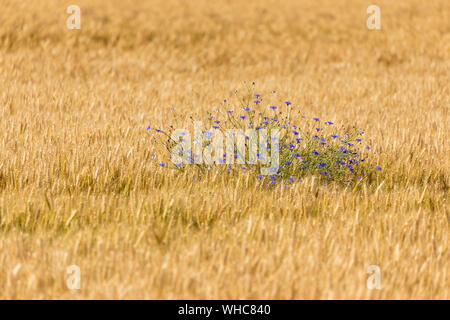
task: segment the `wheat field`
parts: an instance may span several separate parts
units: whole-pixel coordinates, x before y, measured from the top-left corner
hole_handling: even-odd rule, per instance
[[[450,5],[449,0],[349,1],[243,0],[62,1],[0,0],[0,299],[450,299],[449,207]],[[372,149],[371,160],[383,168],[372,181],[346,187],[334,184],[322,185],[312,176],[288,188],[263,189],[249,175],[238,171],[226,176],[213,172],[199,179],[193,169],[181,173],[158,164],[169,156],[154,144],[146,126],[168,127],[176,116],[189,129],[189,116],[213,110],[246,84],[254,83],[261,94],[276,90],[281,99],[288,99],[310,116],[324,117],[340,124],[361,126]],[[377,4],[381,10],[381,30],[369,30],[366,25],[368,5]],[[81,8],[81,30],[67,29],[67,6],[74,4]],[[82,282],[79,290],[68,289],[68,266],[78,265]],[[367,283],[369,265],[379,266],[381,289],[369,289]]]

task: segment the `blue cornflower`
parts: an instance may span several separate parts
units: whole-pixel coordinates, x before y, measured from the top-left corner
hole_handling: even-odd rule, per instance
[[[261,180],[265,177],[263,175],[259,175],[257,178],[260,180]]]
[[[234,112],[233,110],[229,110],[229,111],[226,112],[230,114]]]
[[[294,135],[299,135],[299,132],[298,132],[294,130],[294,132],[293,130]]]
[[[361,142],[361,139],[358,138],[354,139],[358,142]]]
[[[218,124],[222,121],[217,120],[213,122],[215,122],[216,123]]]
[[[372,149],[369,147],[371,146],[366,145],[365,149],[366,148],[368,150]]]
[[[289,165],[293,162],[290,161],[287,161],[286,160],[285,165]]]
[[[314,150],[312,153],[315,155],[319,155],[319,152],[318,152]]]
[[[292,182],[296,181],[295,180],[293,177],[289,177],[289,181]]]
[[[263,129],[262,128],[261,126],[257,126],[256,129],[257,130]]]
[[[327,124],[331,125],[335,124],[333,122],[329,121],[328,120]]]
[[[246,116],[240,116],[241,119],[246,119]]]
[[[276,180],[276,175],[271,175],[270,178],[272,180]]]
[[[294,157],[298,158],[302,156],[299,154],[294,154]]]
[[[356,177],[356,180],[359,180],[357,181],[361,180],[361,177]]]
[[[303,139],[301,138],[296,138],[296,141],[299,142]]]
[[[313,118],[314,121],[320,121],[320,118]]]
[[[316,128],[316,131],[320,131],[321,129],[320,128]]]
[[[295,148],[295,145],[291,144],[289,144],[290,149],[291,148]]]
[[[312,137],[315,139],[319,139],[319,136],[316,135]]]
[[[278,108],[275,106],[270,106],[270,108],[274,110]]]
[[[256,104],[258,104],[262,101],[258,100],[255,100],[254,103]]]
[[[151,128],[149,125],[146,129],[146,130],[150,130]]]
[[[376,170],[381,171],[382,169],[380,166],[376,166],[375,168]]]
[[[254,94],[255,99],[256,98],[259,98],[260,96],[260,94]]]
[[[334,135],[334,134],[330,136],[334,139],[338,138],[338,135]]]
[[[325,167],[327,164],[323,162],[321,162],[316,166],[321,167]]]
[[[155,129],[156,132],[160,132],[163,131],[159,129]]]
[[[271,122],[266,121],[264,122],[262,123],[266,125],[267,125]]]
[[[167,165],[163,162],[161,163],[160,164],[161,167],[165,167]]]
[[[243,110],[248,112],[249,110],[250,112],[250,108],[249,107],[245,107],[244,109],[243,107]]]
[[[328,173],[328,171],[322,172],[324,171],[320,171],[320,174],[325,175],[329,174]]]
[[[176,165],[177,167],[181,167],[182,165],[182,163],[177,163]]]
[[[211,126],[215,129],[219,129],[221,127],[217,126]]]
[[[285,101],[285,104],[288,106],[292,104],[290,101]]]

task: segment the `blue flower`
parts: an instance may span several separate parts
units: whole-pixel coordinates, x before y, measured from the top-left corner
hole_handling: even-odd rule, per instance
[[[275,106],[270,106],[270,108],[274,110],[278,108]]]
[[[285,104],[288,106],[292,104],[290,101],[285,101]]]
[[[260,180],[261,180],[265,177],[263,175],[259,175],[257,178]]]
[[[216,123],[218,124],[222,121],[217,120],[213,122],[215,122]]]
[[[316,131],[320,131],[321,129],[320,128],[316,128]]]
[[[358,142],[361,142],[361,139],[358,138],[354,139]]]
[[[211,126],[215,129],[219,129],[221,127],[217,126]]]
[[[161,163],[160,164],[161,167],[165,167],[167,165],[163,162]]]
[[[244,109],[243,107],[243,110],[248,112],[249,110],[250,112],[250,108],[249,107],[245,107]]]
[[[372,149],[369,147],[371,146],[366,145],[365,149],[366,148],[368,150]]]
[[[319,152],[318,152],[314,150],[312,153],[315,155],[319,155]]]
[[[241,119],[246,119],[246,116],[240,116]]]
[[[260,94],[254,94],[255,99],[256,98],[259,98],[260,96]]]
[[[295,180],[293,177],[289,177],[289,181],[292,182],[296,181]]]
[[[338,135],[334,135],[334,134],[330,136],[334,139],[338,138]]]
[[[289,165],[293,162],[289,161],[286,161],[285,164],[287,165]]]
[[[382,169],[380,166],[376,166],[375,168],[376,170],[381,171]]]
[[[159,129],[155,129],[156,132],[160,132],[163,131]]]
[[[327,124],[331,125],[335,124],[333,122],[329,121],[328,120]]]
[[[320,118],[313,118],[314,121],[320,121]]]
[[[325,167],[327,164],[323,162],[321,162],[316,166],[319,167]]]
[[[234,112],[233,110],[229,110],[229,111],[226,112],[230,114]]]
[[[151,128],[149,125],[146,129],[146,130],[150,130]]]
[[[255,100],[254,103],[256,104],[258,104],[262,101],[258,100]]]

